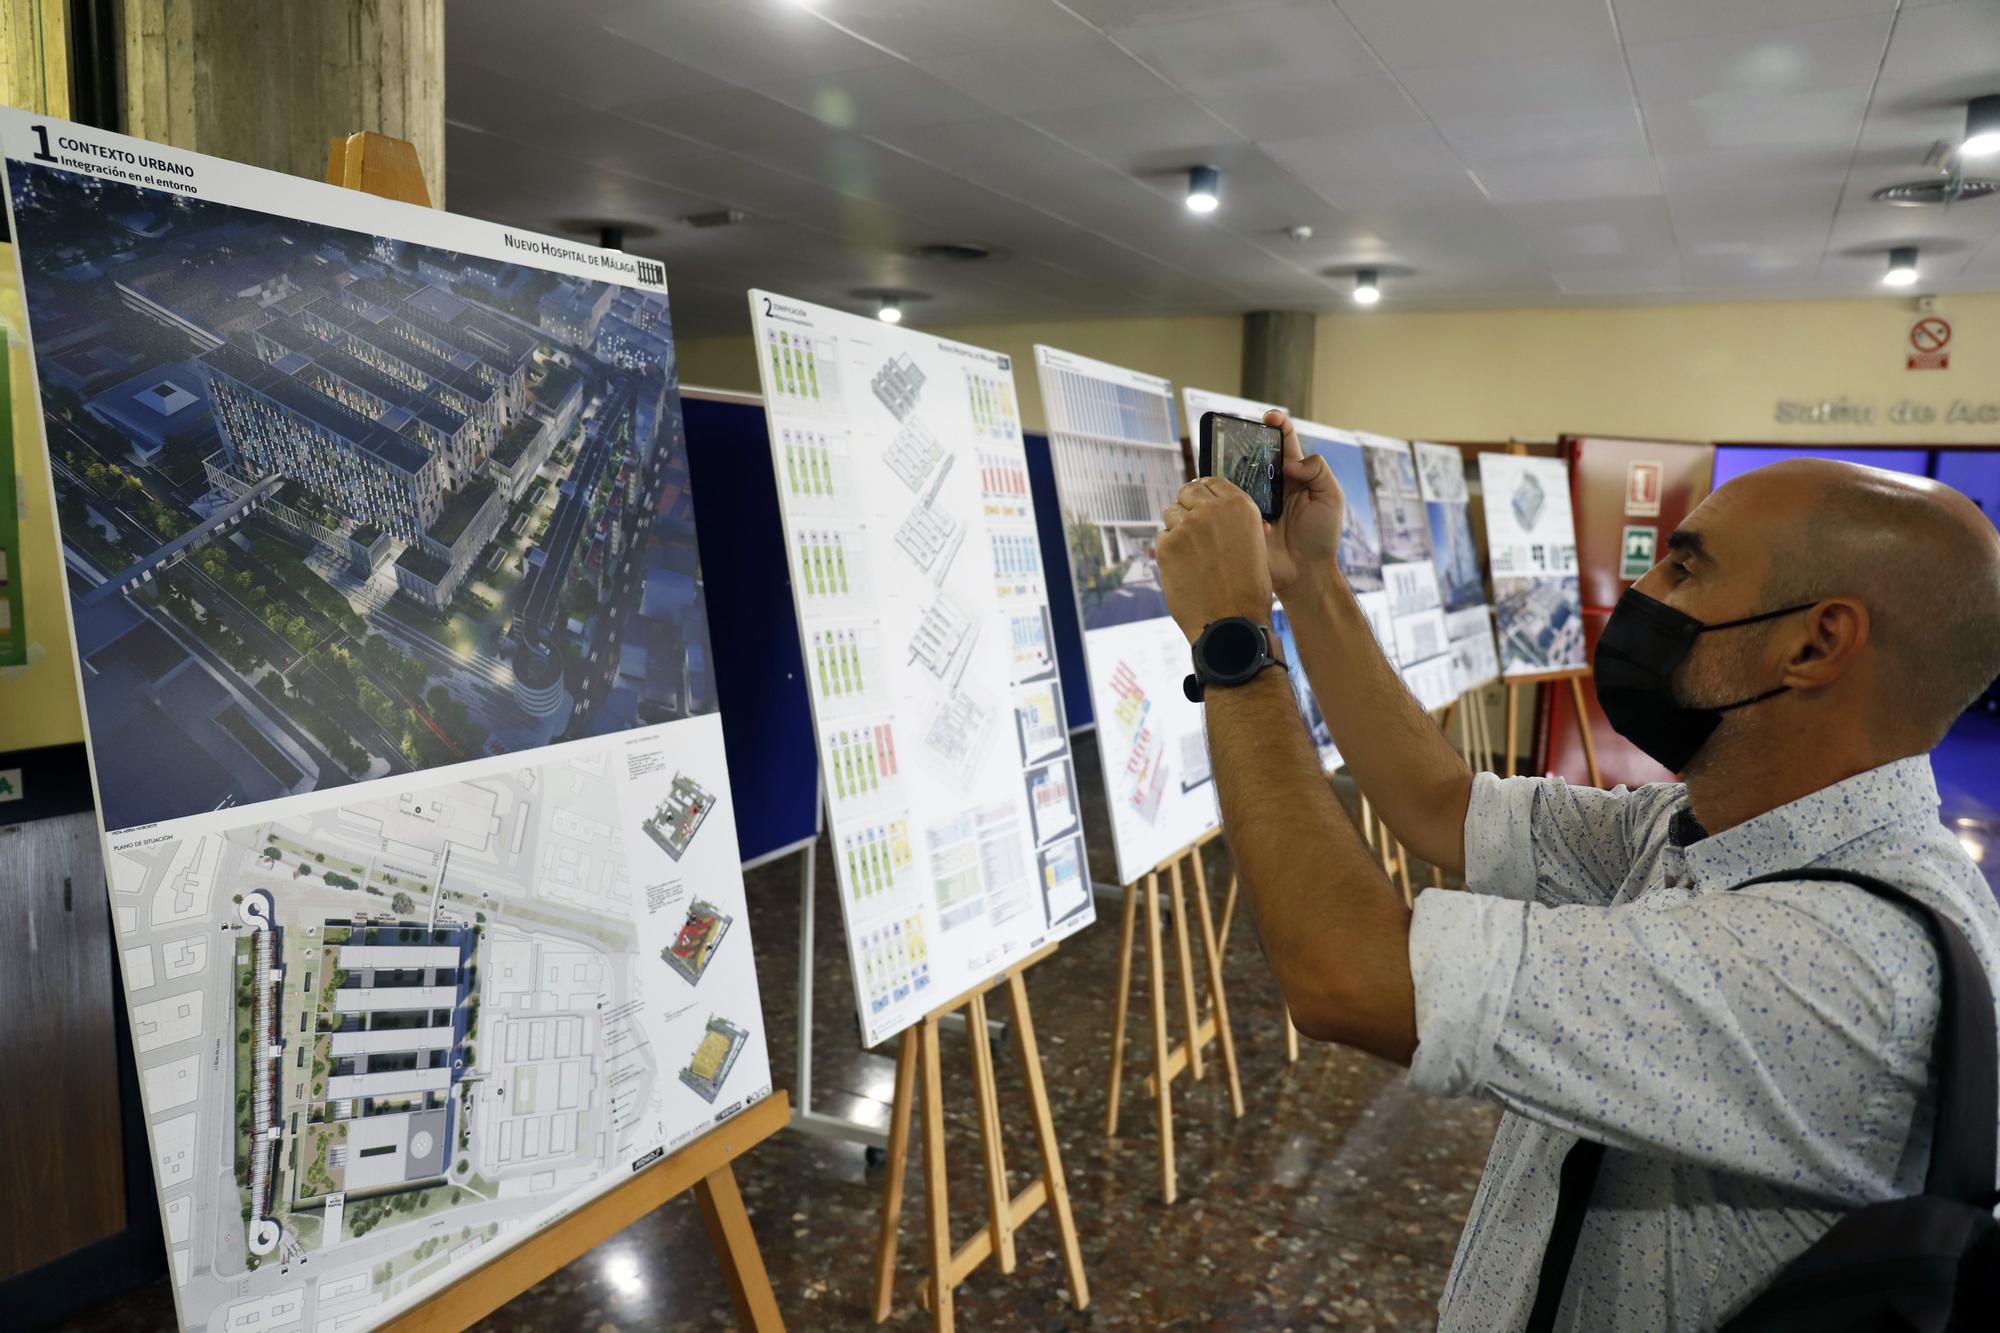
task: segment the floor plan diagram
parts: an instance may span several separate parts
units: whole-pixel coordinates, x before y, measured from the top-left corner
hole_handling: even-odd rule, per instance
[[[114,846],[108,872],[183,1322],[236,1328],[241,1305],[296,1290],[309,1327],[361,1327],[424,1291],[479,1246],[512,1240],[560,1207],[620,1180],[634,1160],[708,1125],[725,1076],[746,1100],[769,1089],[761,1036],[739,1016],[718,1059],[695,1058],[696,1080],[674,1079],[668,1053],[703,1042],[703,1014],[681,1011],[689,982],[737,1015],[758,1013],[747,938],[728,929],[742,907],[733,833],[689,841],[726,797],[664,763],[674,731],[696,728],[689,772],[720,762],[720,726],[711,717],[481,764],[471,776],[405,789],[389,784],[143,831]],[[639,838],[637,810],[673,812],[663,828]],[[700,874],[700,897],[682,872]]]

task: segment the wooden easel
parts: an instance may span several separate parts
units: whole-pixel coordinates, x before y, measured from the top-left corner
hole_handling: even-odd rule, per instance
[[[891,1312],[902,1200],[916,1078],[922,1070],[923,1156],[930,1271],[918,1295],[941,1332],[955,1328],[952,1291],[989,1257],[996,1257],[1002,1273],[1013,1273],[1017,1263],[1014,1233],[1038,1210],[1047,1204],[1055,1222],[1072,1300],[1077,1309],[1087,1308],[1089,1295],[1022,973],[1055,951],[1051,943],[931,1012],[901,1035],[876,1264],[874,1322],[883,1323]],[[987,1224],[956,1251],[952,1248],[945,1158],[939,1020],[958,1009],[965,1009],[989,1209]],[[1009,992],[1012,1028],[1028,1092],[1042,1170],[1019,1195],[1010,1193],[1003,1153],[991,1047],[988,1040],[985,991],[1004,984]]]
[[[1504,776],[1515,777],[1518,760],[1516,741],[1519,710],[1519,691],[1522,686],[1550,684],[1568,681],[1577,718],[1579,733],[1585,753],[1589,782],[1595,788],[1602,784],[1582,683],[1592,673],[1587,665],[1581,668],[1505,677],[1506,699],[1504,743],[1506,748],[1506,767]],[[1507,453],[1518,456],[1527,455],[1526,446],[1517,443],[1508,446]]]
[[[789,1124],[790,1098],[781,1089],[657,1162],[385,1325],[393,1333],[457,1333],[670,1200],[693,1189],[740,1326],[761,1333],[782,1333],[783,1323],[732,1167],[734,1160]],[[326,181],[336,185],[428,207],[430,200],[413,144],[370,131],[330,140]]]
[[[1505,719],[1506,769],[1504,776],[1515,776],[1518,760],[1514,740],[1518,723],[1520,691],[1522,687],[1567,682],[1577,718],[1579,734],[1584,750],[1589,780],[1593,787],[1602,786],[1602,781],[1582,683],[1591,677],[1589,667],[1509,677],[1504,681],[1507,690]]]
[[[781,1333],[783,1323],[732,1169],[733,1160],[786,1127],[790,1117],[789,1097],[780,1090],[534,1236],[384,1326],[393,1333],[458,1333],[667,1202],[693,1189],[729,1291],[739,1327],[762,1333]]]
[[[1172,1129],[1171,1082],[1185,1069],[1197,1083],[1205,1077],[1202,1051],[1210,1041],[1219,1041],[1234,1115],[1241,1119],[1244,1106],[1222,972],[1220,939],[1226,939],[1239,888],[1239,878],[1232,872],[1220,935],[1214,928],[1201,849],[1222,834],[1218,827],[1147,872],[1143,880],[1124,885],[1120,954],[1108,1093],[1107,1136],[1117,1136],[1122,1086],[1124,1038],[1129,1007],[1137,907],[1143,884],[1148,923],[1148,958],[1155,1066],[1144,1087],[1157,1101],[1162,1201],[1172,1204],[1178,1195]],[[1162,872],[1169,876],[1181,982],[1180,991],[1187,1038],[1169,1047],[1164,959],[1159,917],[1159,882]],[[1198,1013],[1181,865],[1183,858],[1190,860],[1205,954],[1210,1004],[1206,1018]],[[1295,1035],[1289,1036],[1288,1049],[1296,1059]]]

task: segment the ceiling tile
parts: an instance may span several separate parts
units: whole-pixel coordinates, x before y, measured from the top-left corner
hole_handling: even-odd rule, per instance
[[[1297,0],[1293,3],[1243,10],[1209,17],[1110,29],[1108,36],[1178,86],[1199,95],[1236,91],[1268,83],[1302,79],[1337,80],[1380,68],[1373,55],[1338,11],[1322,0]]]
[[[1398,72],[1435,66],[1473,65],[1562,53],[1615,51],[1618,42],[1605,0],[1431,0],[1334,0],[1387,66]]]
[[[1066,0],[1067,5],[1088,21],[1102,28],[1119,27],[1148,22],[1181,20],[1265,7],[1286,0]]]
[[[1901,15],[1881,73],[1884,80],[1926,81],[1934,84],[1960,78],[1977,77],[1986,80],[1988,92],[2000,91],[2000,7],[1989,0],[1965,0],[1909,10]]]
[[[1034,44],[927,62],[927,69],[944,82],[1004,113],[1015,114],[1051,111],[1112,102],[1154,99],[1172,90],[1168,85],[1101,35],[1093,34],[1081,40]]]
[[[1897,7],[1897,0],[1666,0],[1610,0],[1624,41],[1632,45],[1685,38],[1738,34],[1792,27],[1831,19],[1869,17],[1887,18]]]
[[[1262,141],[1349,134],[1356,131],[1392,127],[1423,127],[1423,115],[1385,71],[1371,69],[1333,79],[1311,78],[1270,82],[1202,95],[1200,102],[1238,133],[1249,139]]]
[[[773,83],[761,89],[767,96],[832,127],[872,135],[907,126],[925,126],[987,119],[993,115],[992,109],[910,64],[897,63],[863,70],[818,75]]]
[[[826,15],[841,25],[918,63],[933,58],[1073,38],[1090,32],[1087,20],[1048,0],[869,0],[864,4],[828,5]]]
[[[1684,101],[1653,99],[1645,104],[1646,124],[1655,151],[1686,152],[1710,149],[1779,148],[1798,153],[1833,151],[1845,153],[1855,144],[1869,100],[1869,86],[1864,84],[1806,92],[1718,92]]]
[[[1493,201],[1500,204],[1659,197],[1661,192],[1653,161],[1642,155],[1620,155],[1551,162],[1497,161],[1477,167],[1475,173]]]
[[[1120,158],[1137,153],[1173,149],[1189,164],[1208,161],[1212,155],[1201,151],[1209,146],[1236,141],[1240,136],[1195,100],[1182,94],[1140,101],[1120,102],[1030,114],[1026,119],[1068,145],[1095,157]]]
[[[676,0],[671,5],[652,0],[610,0],[594,9],[611,35],[732,84],[755,87],[788,79],[840,72],[897,62],[896,56],[827,24],[805,7],[787,0]],[[521,63],[531,65],[539,58],[535,46],[523,46]],[[549,6],[565,14],[574,13],[572,6]]]
[[[1718,94],[1780,94],[1869,88],[1881,64],[1891,20],[1886,16],[1815,23],[1786,30],[1698,37],[1629,46],[1628,59],[1642,104],[1689,101]]]

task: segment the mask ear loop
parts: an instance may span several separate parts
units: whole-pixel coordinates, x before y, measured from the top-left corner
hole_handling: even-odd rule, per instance
[[[1816,601],[1792,606],[1730,621],[1702,625],[1698,632],[1707,632],[1744,626],[1769,620],[1815,607],[1820,603]]]
[[[1767,700],[1790,690],[1789,686],[1782,685],[1763,693],[1726,705],[1716,706],[1708,710],[1717,713],[1725,713]]]

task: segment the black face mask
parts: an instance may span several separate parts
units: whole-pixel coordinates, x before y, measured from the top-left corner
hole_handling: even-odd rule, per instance
[[[1633,588],[1625,590],[1600,636],[1594,659],[1594,685],[1600,706],[1616,732],[1670,771],[1681,773],[1716,729],[1724,713],[1774,697],[1790,688],[1785,686],[1717,707],[1691,707],[1679,702],[1670,683],[1675,669],[1688,657],[1701,633],[1750,625],[1810,608],[1817,603],[1806,603],[1727,622],[1706,624]]]

